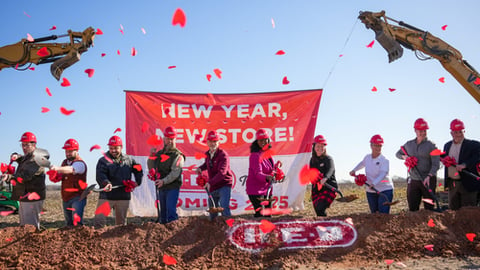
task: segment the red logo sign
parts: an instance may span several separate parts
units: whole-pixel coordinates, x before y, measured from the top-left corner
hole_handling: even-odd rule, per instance
[[[350,246],[357,240],[357,233],[354,227],[350,224],[344,221],[339,220],[319,221],[313,221],[298,220],[294,221],[281,221],[273,222],[275,228],[268,237],[261,230],[259,226],[262,222],[244,222],[236,225],[229,229],[228,233],[228,237],[232,244],[245,251],[254,252],[258,252],[262,249],[270,246],[272,236],[277,238],[275,242],[280,243],[280,250],[285,249],[325,248],[340,247]]]

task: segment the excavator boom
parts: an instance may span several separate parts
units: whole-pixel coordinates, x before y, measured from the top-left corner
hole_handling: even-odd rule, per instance
[[[2,47],[0,47],[0,70],[7,67],[18,68],[30,63],[39,64],[52,63],[51,68],[51,72],[54,77],[59,80],[64,70],[80,60],[80,55],[88,50],[89,47],[93,46],[93,42],[95,35],[95,31],[91,26],[82,32],[74,32],[69,30],[67,35],[58,36],[54,35],[37,39],[30,41],[24,38],[20,42]],[[45,43],[45,41],[55,40],[62,37],[69,37],[70,43]]]
[[[479,104],[480,102],[480,74],[464,59],[459,51],[441,39],[427,32],[405,23],[401,21],[397,21],[386,16],[384,11],[374,13],[374,12],[365,11],[360,13],[358,17],[365,25],[367,29],[372,29],[375,33],[375,38],[388,53],[389,62],[392,62],[399,58],[403,55],[403,47],[415,51],[419,51],[429,56],[438,60],[442,65],[469,93]],[[394,22],[399,25],[392,25],[389,21]]]

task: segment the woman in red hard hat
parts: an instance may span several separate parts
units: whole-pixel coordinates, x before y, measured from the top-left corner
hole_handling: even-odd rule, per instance
[[[351,176],[355,176],[355,172],[364,168],[367,179],[366,183],[378,191],[386,195],[387,196],[382,196],[370,187],[366,186],[366,191],[367,199],[371,213],[379,212],[388,214],[390,211],[390,204],[385,204],[387,197],[390,203],[393,199],[393,184],[391,180],[388,176],[389,170],[389,160],[384,157],[381,152],[384,141],[382,137],[378,134],[373,136],[370,140],[371,154],[367,154],[364,158],[350,173]]]
[[[265,199],[270,199],[271,194],[266,194],[271,187],[274,178],[273,174],[274,170],[274,161],[272,157],[266,153],[271,147],[271,141],[269,135],[265,129],[261,128],[256,133],[256,139],[250,146],[249,169],[248,176],[246,182],[246,192],[254,208],[255,212],[254,217],[259,217],[263,216],[261,212],[262,206],[261,202]],[[271,208],[271,201],[267,200],[268,204],[264,208]]]
[[[312,149],[312,156],[310,160],[310,168],[315,168],[319,170],[320,176],[316,183],[312,183],[312,202],[317,216],[327,216],[326,211],[336,197],[336,193],[329,188],[325,187],[324,184],[326,183],[335,188],[338,188],[335,176],[335,168],[333,158],[327,154],[326,148],[327,142],[323,135],[319,135],[314,138]]]

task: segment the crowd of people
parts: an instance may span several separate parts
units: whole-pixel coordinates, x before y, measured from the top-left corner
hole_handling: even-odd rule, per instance
[[[436,199],[437,175],[441,161],[445,167],[445,190],[448,190],[449,209],[456,210],[465,206],[474,206],[478,203],[480,183],[477,173],[480,160],[480,142],[464,137],[465,125],[460,119],[454,119],[450,125],[452,140],[446,143],[442,153],[434,153],[437,148],[427,137],[428,123],[420,117],[414,124],[415,138],[402,145],[396,154],[397,158],[404,160],[408,169],[407,202],[410,211],[418,211],[423,200],[425,209],[433,210]],[[13,183],[12,200],[19,201],[19,215],[20,225],[30,224],[40,228],[40,215],[46,195],[46,173],[52,182],[61,182],[61,192],[66,226],[82,225],[84,209],[87,202],[84,193],[87,187],[87,165],[79,155],[79,143],[74,139],[69,139],[64,143],[65,159],[60,166],[50,165],[48,152],[37,147],[37,138],[32,132],[25,132],[20,139],[23,155],[16,153],[11,154],[11,162],[18,162],[17,171],[2,174],[1,181]],[[109,150],[98,161],[96,167],[96,181],[100,188],[97,209],[105,209],[109,211],[96,211],[94,222],[96,227],[104,227],[110,209],[115,209],[115,225],[126,225],[127,215],[131,197],[131,191],[142,183],[143,169],[132,157],[122,152],[124,144],[119,136],[112,136],[108,141]],[[186,157],[176,146],[177,131],[171,126],[164,130],[163,149],[152,148],[147,162],[149,179],[154,180],[159,223],[166,224],[178,219],[177,204],[182,183],[182,170]],[[231,217],[230,202],[233,176],[228,153],[220,147],[219,134],[211,129],[206,136],[207,147],[204,163],[197,168],[197,184],[205,189],[209,197],[208,203],[211,221],[219,215]],[[250,146],[249,166],[246,184],[246,193],[254,209],[254,217],[268,217],[272,213],[264,210],[272,208],[272,184],[284,180],[284,175],[278,177],[280,171],[271,153],[272,141],[267,131],[262,128],[255,133],[255,139]],[[394,194],[394,185],[389,176],[389,160],[382,154],[383,138],[377,134],[370,139],[371,153],[367,154],[350,172],[358,185],[365,186],[367,200],[371,213],[389,213]],[[311,156],[309,166],[318,170],[318,177],[312,181],[311,196],[316,216],[327,216],[326,211],[336,198],[338,189],[333,158],[326,153],[327,140],[323,135],[316,135],[313,140]],[[356,174],[364,168],[365,174]]]

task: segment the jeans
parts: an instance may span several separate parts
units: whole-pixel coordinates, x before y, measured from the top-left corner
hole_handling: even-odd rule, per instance
[[[367,199],[371,213],[376,213],[376,212],[389,214],[390,209],[390,205],[384,205],[385,202],[392,202],[393,196],[393,190],[386,190],[379,193],[386,195],[385,196],[375,193],[370,192],[366,192],[367,198]]]
[[[230,206],[229,208],[231,193],[231,187],[227,186],[218,189],[211,192],[210,193],[212,197],[216,207],[221,207],[225,210],[222,211],[222,216],[231,216]],[[217,215],[218,217],[218,213],[210,213],[210,219],[213,220]],[[212,203],[210,198],[209,197],[208,204],[209,208],[210,208],[214,207]]]
[[[177,205],[179,194],[180,189],[156,189],[157,195],[157,199],[159,202],[160,207],[159,210],[159,218],[158,222],[165,224],[178,219],[177,209]]]
[[[79,200],[80,196],[78,196],[73,198],[68,201],[67,202],[63,201],[63,207],[64,215],[67,227],[68,226],[73,226],[74,224],[74,215],[76,214],[80,217],[80,221],[76,224],[81,225],[83,225],[83,215],[85,206],[87,201],[86,198],[82,200]]]

